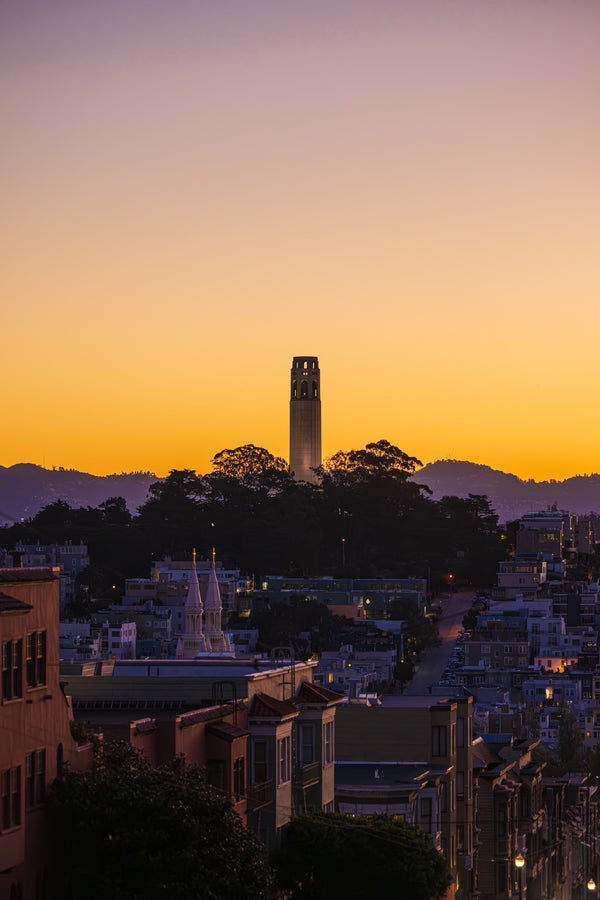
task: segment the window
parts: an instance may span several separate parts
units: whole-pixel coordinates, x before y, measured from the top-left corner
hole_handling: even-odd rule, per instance
[[[41,804],[45,798],[46,776],[46,770],[45,749],[41,749],[27,754],[25,758],[25,809],[31,809]]]
[[[46,684],[46,631],[39,631],[27,634],[26,647],[26,671],[27,687],[32,688],[44,685]]]
[[[290,780],[290,737],[287,736],[277,741],[278,780],[278,784],[284,784]]]
[[[447,796],[447,785],[444,781],[440,785],[440,811],[444,813],[448,811]]]
[[[462,749],[465,745],[464,722],[464,718],[457,718],[456,728],[457,746]]]
[[[507,832],[507,826],[506,807],[503,805],[497,805],[495,811],[495,836],[498,838],[505,837]]]
[[[23,697],[23,680],[22,639],[5,641],[2,645],[2,700],[11,700]]]
[[[314,731],[314,725],[301,724],[300,727],[300,755],[301,765],[308,765],[315,762]]]
[[[334,763],[334,724],[333,720],[323,724],[323,764],[327,765]]]
[[[21,772],[20,767],[16,767],[3,771],[0,777],[0,830],[6,830],[19,826],[21,822]]]
[[[227,780],[226,775],[225,762],[221,760],[208,760],[206,764],[206,772],[207,782],[210,786],[215,788],[220,791],[225,791],[227,788]]]
[[[266,740],[262,740],[253,741],[253,783],[258,784],[266,782],[268,778],[268,749]]]
[[[234,761],[233,774],[233,793],[236,800],[245,796],[245,757],[239,757]]]
[[[457,800],[464,800],[464,772],[459,770],[456,774],[456,792]]]
[[[432,728],[432,756],[447,756],[447,727],[435,725]]]
[[[421,819],[420,824],[424,831],[431,833],[432,829],[432,798],[425,797],[421,799],[420,807],[421,813]]]

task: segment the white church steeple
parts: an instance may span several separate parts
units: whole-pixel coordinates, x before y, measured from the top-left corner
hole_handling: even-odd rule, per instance
[[[196,566],[196,552],[194,548],[191,573],[188,592],[185,605],[185,632],[180,637],[177,644],[176,655],[177,659],[194,659],[199,652],[211,651],[211,645],[204,635],[202,622],[203,614],[203,608]]]

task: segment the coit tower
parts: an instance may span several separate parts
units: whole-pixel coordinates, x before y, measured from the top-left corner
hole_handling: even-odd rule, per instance
[[[290,421],[290,470],[295,480],[318,483],[313,469],[320,467],[322,462],[321,445],[321,420],[320,375],[318,358],[313,356],[301,356],[293,358],[291,374]]]

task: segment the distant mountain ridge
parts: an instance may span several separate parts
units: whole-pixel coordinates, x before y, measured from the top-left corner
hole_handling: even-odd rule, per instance
[[[446,495],[465,497],[470,493],[487,495],[502,523],[517,518],[525,513],[544,509],[554,504],[575,514],[600,512],[600,474],[580,475],[561,481],[536,482],[532,480],[524,481],[513,475],[480,464],[454,460],[440,460],[425,466],[411,477],[415,482],[427,485],[433,492],[432,497],[437,500]],[[10,467],[0,467],[0,524],[7,524],[34,516],[41,508],[57,500],[63,500],[73,507],[96,507],[110,497],[122,496],[133,514],[146,501],[149,486],[161,479],[149,471],[98,476],[67,469],[46,469],[33,464],[17,464]]]
[[[574,476],[563,481],[547,481],[521,480],[517,476],[493,469],[489,466],[456,460],[440,460],[425,466],[412,476],[415,482],[427,485],[433,492],[432,497],[437,500],[446,495],[465,497],[470,493],[487,495],[501,522],[513,520],[528,512],[543,510],[553,505],[575,514],[583,515],[592,512],[600,512],[600,474]]]
[[[132,514],[146,501],[149,486],[159,480],[153,473],[145,472],[115,474],[107,476],[98,476],[62,468],[49,470],[33,464],[17,464],[9,467],[0,467],[0,524],[11,524],[16,521],[34,516],[43,507],[58,500],[66,501],[72,507],[96,507],[110,497],[119,496],[124,498]]]

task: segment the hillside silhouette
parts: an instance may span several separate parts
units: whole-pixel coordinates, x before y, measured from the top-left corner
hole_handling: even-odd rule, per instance
[[[133,513],[146,501],[149,485],[159,480],[153,473],[145,472],[116,474],[105,476],[97,476],[70,469],[46,469],[33,464],[17,464],[10,467],[0,467],[0,524],[9,524],[35,516],[41,508],[58,500],[63,500],[73,507],[95,507],[110,497],[121,496],[126,500],[129,510]]]
[[[521,480],[517,476],[494,469],[488,466],[465,461],[449,460],[440,460],[425,466],[413,475],[412,479],[420,484],[426,484],[432,491],[432,499],[439,499],[446,494],[465,498],[470,494],[482,494],[488,497],[501,522],[505,522],[518,518],[526,513],[545,509],[553,505],[579,515],[600,511],[600,474],[581,475],[560,481],[547,481]]]
[[[561,481],[520,480],[517,476],[476,463],[454,460],[440,460],[426,465],[411,476],[412,481],[429,486],[434,500],[451,495],[465,498],[470,494],[480,494],[488,497],[501,522],[509,521],[529,512],[547,508],[553,505],[576,514],[600,512],[600,474],[580,475]],[[124,498],[130,511],[134,513],[146,501],[149,486],[161,479],[151,472],[137,472],[98,476],[70,469],[46,469],[37,465],[22,463],[7,467],[0,466],[0,524],[10,524],[36,515],[42,507],[61,499],[73,507],[95,507],[110,497],[119,496]]]

